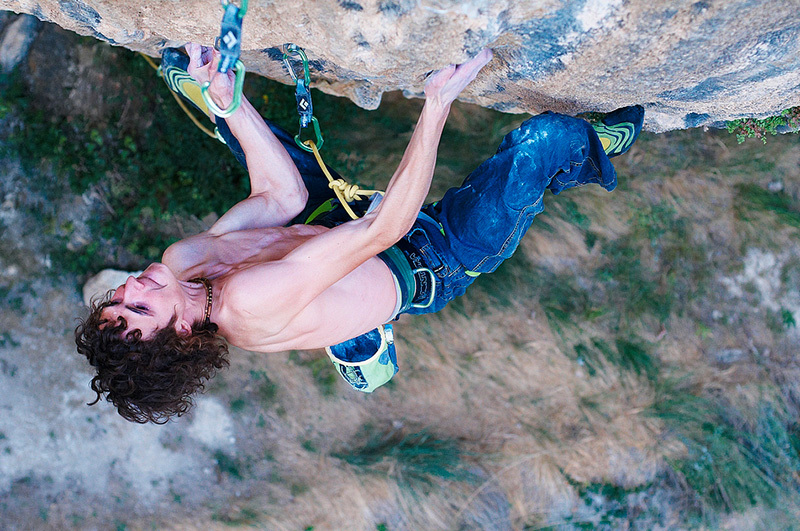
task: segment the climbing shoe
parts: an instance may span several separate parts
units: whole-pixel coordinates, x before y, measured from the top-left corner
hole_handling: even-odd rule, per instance
[[[163,78],[170,89],[194,105],[195,107],[206,115],[209,115],[209,110],[203,99],[200,84],[188,73],[189,57],[177,48],[165,48],[162,52],[162,61],[160,67]]]
[[[633,144],[641,131],[644,115],[644,108],[638,104],[616,110],[608,114],[598,122],[591,124],[598,136],[605,152],[610,158],[625,153]]]

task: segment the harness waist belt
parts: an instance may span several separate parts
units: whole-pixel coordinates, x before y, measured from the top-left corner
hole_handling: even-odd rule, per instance
[[[378,255],[388,267],[398,282],[402,296],[400,307],[398,314],[402,313],[413,306],[423,306],[430,301],[435,281],[432,274],[426,265],[421,254],[413,245],[404,238]]]

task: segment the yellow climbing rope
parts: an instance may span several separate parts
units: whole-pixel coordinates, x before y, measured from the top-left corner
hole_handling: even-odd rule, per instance
[[[208,136],[217,140],[216,134],[203,125],[191,112],[186,105],[174,91],[168,90],[183,111],[200,130]],[[161,75],[160,67],[155,64],[150,57],[140,52],[138,53],[145,59],[148,64],[158,72],[159,76]]]
[[[373,190],[361,190],[358,185],[348,183],[342,179],[334,179],[328,170],[326,165],[323,160],[316,145],[313,140],[307,140],[302,142],[311,149],[319,165],[329,182],[329,186],[334,192],[343,207],[353,220],[359,218],[352,209],[348,203],[355,200],[362,199],[367,199],[371,196],[376,193],[383,195],[383,191]]]

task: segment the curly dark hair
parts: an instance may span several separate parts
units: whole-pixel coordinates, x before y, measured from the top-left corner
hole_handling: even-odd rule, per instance
[[[124,332],[128,325],[122,317],[115,323],[100,316],[102,310],[111,304],[106,296],[104,300],[93,302],[89,316],[76,327],[75,334],[78,353],[85,355],[91,365],[97,369],[97,375],[91,380],[91,388],[98,396],[90,405],[96,404],[106,392],[106,400],[114,405],[122,417],[132,422],[164,424],[174,416],[181,416],[193,406],[192,393],[204,390],[204,382],[214,376],[217,370],[229,366],[227,341],[217,334],[218,328],[215,323],[193,323],[191,336],[180,336],[173,327],[176,317],[164,328],[157,331],[149,340],[142,340],[139,329]]]

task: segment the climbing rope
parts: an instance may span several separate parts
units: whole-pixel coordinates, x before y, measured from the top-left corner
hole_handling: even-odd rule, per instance
[[[241,7],[237,6],[228,0],[220,0],[224,11],[221,26],[220,33],[215,42],[215,47],[220,51],[221,57],[217,70],[217,74],[225,74],[231,69],[235,71],[234,93],[232,103],[225,109],[219,108],[207,93],[213,78],[202,85],[201,92],[204,101],[210,110],[217,116],[224,118],[231,116],[241,105],[242,91],[245,75],[245,67],[239,58],[241,50],[242,21],[247,9],[248,0],[241,0]]]
[[[359,219],[348,203],[360,199],[367,199],[376,193],[383,195],[383,192],[375,190],[361,190],[359,186],[348,183],[342,179],[334,179],[328,170],[319,152],[324,142],[318,120],[313,115],[313,105],[310,92],[310,74],[308,58],[304,50],[291,42],[285,46],[283,61],[290,75],[296,86],[295,93],[300,128],[298,133],[295,137],[295,141],[300,148],[313,153],[319,165],[329,182],[329,186],[333,191],[343,207],[352,219]],[[315,140],[302,140],[301,137],[304,131],[310,124],[313,128]],[[300,60],[302,70],[301,74],[296,73],[290,61],[291,57]]]
[[[334,179],[328,170],[326,165],[323,160],[315,143],[311,140],[306,140],[303,145],[313,153],[319,165],[329,182],[329,186],[334,192],[337,198],[345,210],[352,219],[359,219],[348,203],[355,200],[366,199],[377,193],[383,196],[383,191],[373,190],[361,190],[358,185],[348,183],[342,179]]]
[[[313,115],[313,106],[310,93],[310,74],[307,57],[304,51],[294,44],[288,44],[282,59],[296,85],[296,92],[297,109],[300,116],[300,131],[295,137],[295,141],[299,147],[313,154],[341,205],[352,219],[360,218],[353,210],[349,203],[353,201],[368,199],[377,193],[383,195],[383,191],[362,189],[357,185],[348,183],[343,179],[333,179],[319,151],[323,142],[318,120]],[[176,93],[169,90],[182,109],[195,125],[211,138],[222,140],[220,136],[202,125]],[[238,97],[221,115],[214,104],[208,99],[204,90],[203,99],[213,113],[223,118],[232,114],[241,103],[241,89],[237,75]],[[293,56],[300,57],[303,69],[302,76],[296,75],[288,58]],[[301,140],[303,131],[309,125],[313,126],[316,140]],[[233,56],[221,51],[223,58],[220,62],[220,72],[224,61],[228,66],[234,61]],[[150,57],[140,53],[151,67],[152,67],[162,76],[161,68],[154,63]],[[241,18],[248,2],[243,0],[241,8],[237,8],[239,29],[241,29]],[[223,6],[232,6],[224,0]],[[225,36],[217,40],[225,41]],[[235,63],[242,63],[236,58]],[[229,13],[226,8],[226,18]],[[210,84],[206,82],[205,89]]]

